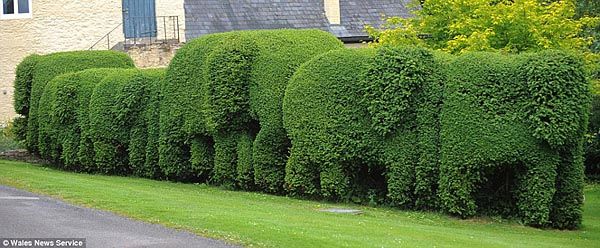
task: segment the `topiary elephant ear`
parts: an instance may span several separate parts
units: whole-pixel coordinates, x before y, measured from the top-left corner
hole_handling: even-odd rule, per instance
[[[226,132],[237,131],[235,128],[246,127],[251,120],[250,111],[250,96],[249,89],[253,63],[256,57],[259,53],[259,48],[253,39],[237,34],[233,34],[225,41],[224,41],[208,55],[206,62],[206,89],[205,102],[206,122],[208,130],[212,132]]]
[[[585,114],[589,105],[590,95],[582,62],[572,55],[559,51],[545,51],[527,56],[523,61],[520,72],[520,78],[524,83],[528,93],[529,100],[526,107],[527,120],[536,138],[547,141],[551,146],[556,147],[576,143],[575,137],[580,137],[579,133],[586,120]]]
[[[435,62],[432,54],[426,49],[415,47],[383,47],[378,50],[373,62],[362,80],[364,84],[363,100],[366,105],[371,116],[372,128],[381,135],[386,135],[401,127],[409,120],[415,119],[417,96],[422,89],[424,84],[432,81],[431,79],[435,74]]]

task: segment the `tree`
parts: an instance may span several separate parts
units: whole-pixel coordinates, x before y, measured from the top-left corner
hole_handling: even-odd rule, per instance
[[[576,15],[576,6],[574,0],[564,0],[551,2],[534,0],[427,0],[423,2],[415,2],[415,6],[420,3],[420,8],[415,8],[413,18],[406,19],[395,17],[389,18],[382,28],[367,27],[368,33],[377,40],[376,45],[383,44],[417,44],[424,45],[437,50],[441,50],[456,54],[468,51],[491,51],[495,50],[511,53],[517,53],[551,48],[584,51],[588,51],[593,40],[591,36],[581,36],[585,28],[597,26],[598,18],[591,17],[582,11],[581,17]],[[587,0],[593,3],[597,0]]]
[[[579,17],[589,16],[592,17],[600,17],[600,1],[596,0],[578,0],[576,7],[576,16]],[[583,34],[594,38],[592,45],[590,47],[591,50],[596,53],[600,53],[600,22],[593,26],[589,26],[584,29]],[[600,75],[597,76],[600,78]]]

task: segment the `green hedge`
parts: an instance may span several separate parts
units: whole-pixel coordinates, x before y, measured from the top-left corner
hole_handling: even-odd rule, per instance
[[[342,50],[329,53],[314,59],[300,68],[290,82],[284,101],[284,122],[292,143],[291,154],[286,167],[286,185],[292,194],[297,194],[374,203],[384,203],[416,209],[438,209],[466,218],[481,213],[520,218],[527,225],[575,228],[580,224],[583,187],[582,142],[587,121],[588,91],[580,60],[568,54],[553,51],[517,56],[506,56],[490,53],[473,53],[454,58],[432,54],[425,50],[414,48],[383,48],[376,51]]]
[[[41,144],[47,144],[51,147],[54,147],[54,155],[52,159],[69,170],[80,171],[95,172],[95,167],[93,161],[94,156],[93,149],[92,137],[89,126],[89,104],[94,88],[108,75],[121,69],[98,68],[100,69],[89,69],[78,72],[65,74],[57,77],[48,84],[42,97],[39,102],[51,102],[54,104],[48,104],[49,108],[43,108],[43,104],[40,105],[40,117],[39,122],[40,128],[39,137],[40,151],[47,151],[48,148]],[[47,130],[55,130],[54,135],[47,137]],[[57,143],[51,144],[43,140],[50,140]]]
[[[414,206],[427,209],[435,207],[439,146],[438,131],[439,127],[438,118],[441,100],[441,76],[438,72],[440,67],[432,54],[423,49],[411,48],[396,49],[384,47],[378,50],[340,50],[325,54],[300,68],[291,81],[284,100],[285,125],[293,145],[291,155],[287,165],[286,185],[290,191],[296,194],[321,195],[329,198],[359,201],[378,201],[400,206]]]
[[[23,59],[16,69],[16,75],[14,85],[14,106],[16,113],[24,116],[28,115],[29,109],[29,103],[34,72],[35,67],[38,61],[42,57],[39,55],[33,54]]]
[[[70,170],[197,182],[208,182],[228,188],[268,192],[416,209],[437,210],[461,217],[485,214],[517,218],[527,225],[570,229],[580,226],[584,176],[584,149],[590,154],[585,142],[585,133],[597,131],[597,116],[594,112],[588,128],[590,98],[581,60],[565,52],[551,51],[512,56],[490,53],[470,53],[457,57],[416,47],[380,47],[376,49],[341,49],[341,43],[331,35],[317,30],[273,30],[269,31],[246,31],[207,35],[192,41],[180,49],[167,70],[132,70],[132,62],[126,55],[112,52],[74,52],[28,57],[17,70],[15,109],[23,115],[19,122],[27,121],[27,147],[62,168]]]
[[[38,61],[41,56],[33,54],[25,58],[16,68],[16,75],[14,83],[14,108],[16,113],[20,115],[14,119],[14,129],[17,130],[15,138],[20,141],[25,141],[27,134],[27,118],[29,110],[29,100],[31,92],[31,88],[33,77],[33,72]]]
[[[155,144],[156,136],[156,129],[149,131],[149,127],[155,128],[158,124],[157,114],[154,112],[158,101],[158,88],[164,77],[164,70],[152,70],[140,71],[136,69],[115,71],[104,78],[95,88],[89,104],[90,132],[95,152],[94,159],[98,171],[107,174],[131,174],[144,177],[158,177],[155,147],[148,147],[149,140]]]
[[[259,189],[270,192],[282,192],[285,159],[289,145],[282,122],[281,103],[288,80],[300,64],[321,53],[342,47],[342,43],[326,32],[314,30],[271,30],[267,31],[245,31],[208,35],[192,41],[178,51],[169,68],[164,93],[161,117],[161,146],[160,166],[169,177],[181,180],[190,180],[189,175],[198,178],[206,178],[212,169],[211,181],[216,184],[231,188]],[[214,168],[210,158],[214,152]],[[190,103],[182,106],[181,102]],[[201,156],[195,153],[206,154]]]
[[[348,50],[344,49],[330,52],[316,58],[300,67],[288,85],[283,103],[284,120],[285,126],[292,144],[290,156],[286,166],[286,189],[293,195],[302,195],[316,197],[323,195],[334,197],[340,194],[345,197],[354,175],[345,176],[352,168],[339,168],[344,161],[347,166],[368,164],[367,160],[373,161],[374,154],[362,152],[371,148],[372,143],[368,140],[375,140],[375,134],[370,129],[370,122],[366,105],[362,100],[361,83],[358,75],[366,74],[368,65],[374,58],[375,50]],[[335,178],[341,178],[338,182],[340,187],[337,191]]]
[[[22,100],[23,104],[28,102],[30,106],[26,115],[28,122],[26,145],[29,150],[33,152],[38,152],[38,105],[47,83],[57,76],[69,72],[74,72],[91,68],[122,68],[133,67],[133,61],[124,53],[112,51],[78,51],[74,52],[64,52],[51,54],[36,58],[37,61],[34,66],[31,84],[31,91],[28,100]]]
[[[514,58],[494,54],[478,53],[463,56],[450,65],[450,79],[446,87],[442,126],[442,161],[440,185],[440,193],[444,210],[462,216],[472,216],[483,203],[502,214],[518,215],[526,224],[538,226],[552,225],[561,228],[574,228],[581,222],[582,187],[581,144],[587,116],[587,87],[581,63],[571,56],[558,52],[544,52]]]
[[[48,83],[39,103],[38,113],[39,117],[39,150],[42,157],[50,160],[66,169],[77,171],[97,172],[107,174],[132,174],[143,177],[156,178],[161,176],[158,167],[159,89],[164,77],[164,70],[111,69],[99,68],[64,74],[56,77]]]
[[[117,69],[89,69],[83,71],[63,74],[56,77],[48,83],[39,101],[38,116],[39,116],[38,145],[40,154],[43,158],[51,160],[56,164],[70,170],[79,171],[92,171],[93,163],[87,162],[89,153],[84,152],[85,142],[80,138],[85,136],[89,137],[87,125],[88,121],[89,101],[94,88],[107,75]],[[82,149],[82,159],[80,162],[80,149]]]

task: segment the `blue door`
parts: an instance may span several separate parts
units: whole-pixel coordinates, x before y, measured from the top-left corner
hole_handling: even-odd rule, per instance
[[[123,26],[125,37],[126,38],[156,37],[157,30],[155,10],[155,0],[122,0],[123,14]]]

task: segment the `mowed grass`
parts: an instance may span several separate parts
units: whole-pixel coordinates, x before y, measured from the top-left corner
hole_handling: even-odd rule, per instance
[[[221,239],[251,247],[537,247],[600,247],[600,185],[590,185],[586,187],[586,199],[583,228],[577,231],[543,230],[521,226],[516,223],[500,220],[482,219],[460,220],[440,214],[318,202],[254,193],[228,191],[203,185],[183,184],[143,179],[70,173],[19,162],[0,161],[0,183],[60,198],[72,203],[115,212],[132,218],[186,230],[205,236]],[[350,207],[364,210],[363,215],[349,215],[320,212],[319,210],[333,207]]]

